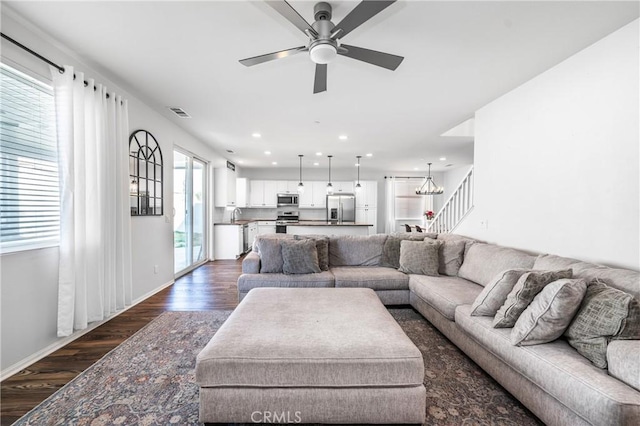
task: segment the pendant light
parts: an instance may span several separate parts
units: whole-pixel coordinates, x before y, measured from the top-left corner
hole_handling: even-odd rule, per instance
[[[299,157],[300,166],[299,167],[299,183],[297,189],[298,193],[302,194],[304,191],[304,186],[302,180],[302,161],[303,155],[298,155]]]
[[[432,163],[428,163],[428,175],[423,184],[418,188],[416,188],[416,194],[421,195],[438,195],[444,193],[444,188],[440,187],[435,184],[431,175],[430,168]]]
[[[362,187],[360,183],[360,160],[362,156],[356,156],[357,160],[357,183],[355,187],[355,192],[358,193],[361,191]]]
[[[331,163],[332,155],[328,155],[329,163],[329,179],[328,183],[326,187],[326,191],[327,195],[329,195],[333,194],[333,186],[331,182]]]

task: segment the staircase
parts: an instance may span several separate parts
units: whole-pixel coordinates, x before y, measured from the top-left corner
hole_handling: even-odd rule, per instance
[[[449,198],[441,209],[436,215],[427,228],[427,232],[445,233],[449,233],[453,231],[473,208],[473,190],[474,184],[473,165],[460,183],[455,191]]]

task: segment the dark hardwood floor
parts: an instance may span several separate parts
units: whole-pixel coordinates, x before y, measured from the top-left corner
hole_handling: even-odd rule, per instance
[[[170,311],[233,309],[237,304],[237,279],[241,272],[241,260],[211,261],[177,280],[174,284],[142,302],[85,335],[2,382],[0,392],[0,424],[9,425],[45,399],[163,312]]]

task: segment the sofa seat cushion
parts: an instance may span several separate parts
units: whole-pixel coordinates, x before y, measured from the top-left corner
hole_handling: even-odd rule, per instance
[[[609,343],[607,350],[608,371],[610,375],[626,383],[640,392],[640,361],[639,357],[640,351],[640,340],[616,340]]]
[[[482,290],[482,287],[474,283],[458,277],[445,277],[447,276],[434,277],[418,275],[409,275],[409,289],[412,292],[438,311],[449,320],[453,321],[455,317],[455,310],[457,306],[462,305],[471,304]]]
[[[510,269],[523,268],[528,269],[532,268],[536,258],[521,251],[492,244],[476,243],[470,246],[465,254],[463,263],[459,270],[458,275],[460,277],[484,286],[491,282],[494,277],[501,272]]]
[[[496,329],[492,327],[492,318],[471,316],[471,306],[463,305],[456,308],[455,321],[458,326],[486,349],[506,363],[591,424],[638,424],[640,420],[640,393],[591,364],[588,360],[580,355],[562,339],[539,345],[522,347],[514,346],[510,343],[511,329]]]
[[[278,387],[332,387],[336,388],[422,386],[424,375],[424,365],[421,352],[406,335],[371,289],[264,289],[252,290],[231,315],[197,357],[196,380],[201,387],[222,386],[273,388]]]
[[[408,290],[409,286],[409,276],[400,272],[393,268],[383,267],[332,267],[330,270],[333,274],[335,278],[335,287],[360,287],[369,288],[375,290]]]
[[[334,275],[329,271],[324,271],[317,273],[294,275],[289,275],[282,273],[258,274],[242,274],[238,279],[238,290],[241,292],[246,292],[254,288],[261,287],[286,287],[299,288],[322,287],[334,287]]]

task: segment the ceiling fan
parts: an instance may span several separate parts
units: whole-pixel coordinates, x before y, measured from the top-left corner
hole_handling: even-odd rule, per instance
[[[266,3],[274,9],[309,37],[308,45],[289,49],[240,60],[239,62],[248,67],[273,60],[287,57],[302,52],[308,52],[311,59],[316,65],[314,85],[314,94],[327,90],[327,64],[333,60],[337,55],[341,55],[392,70],[396,69],[404,59],[403,57],[340,43],[341,39],[396,1],[365,0],[360,3],[339,23],[335,25],[331,22],[332,8],[330,4],[325,2],[319,2],[314,7],[314,23],[310,25],[287,1],[280,1],[266,1]]]

